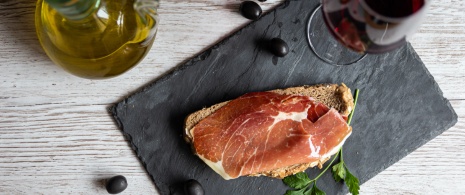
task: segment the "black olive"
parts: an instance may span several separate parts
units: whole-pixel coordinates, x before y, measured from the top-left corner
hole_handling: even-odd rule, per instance
[[[262,10],[260,6],[256,3],[252,1],[245,1],[243,2],[242,2],[239,9],[242,15],[246,18],[253,20],[258,20],[260,17],[262,13]]]
[[[108,193],[113,194],[117,194],[123,191],[127,188],[128,184],[126,179],[124,176],[120,175],[116,176],[115,176],[109,179],[106,184],[106,189]]]
[[[283,40],[279,38],[274,38],[270,40],[269,48],[270,52],[276,56],[281,57],[283,57],[288,54],[289,50],[289,48],[286,42]]]
[[[204,195],[204,190],[200,183],[197,181],[193,179],[189,179],[191,180],[186,181],[184,185],[184,189],[185,195]]]

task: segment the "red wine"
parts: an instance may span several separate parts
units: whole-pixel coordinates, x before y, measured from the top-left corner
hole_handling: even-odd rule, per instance
[[[406,41],[406,37],[412,34],[419,26],[425,14],[426,0],[323,0],[323,12],[326,23],[331,30],[332,34],[341,42],[348,47],[358,52],[375,53],[383,53],[397,48],[403,45]]]
[[[402,17],[406,17],[418,11],[424,4],[424,0],[365,0],[366,5],[374,11],[379,14],[384,16],[397,18]]]

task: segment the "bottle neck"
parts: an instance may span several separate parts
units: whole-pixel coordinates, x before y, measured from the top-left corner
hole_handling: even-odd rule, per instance
[[[85,18],[90,15],[93,11],[99,7],[100,1],[101,0],[44,0],[59,13],[64,17],[70,20],[80,20]]]

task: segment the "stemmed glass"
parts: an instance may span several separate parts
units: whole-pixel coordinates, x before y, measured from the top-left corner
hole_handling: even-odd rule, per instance
[[[431,0],[322,0],[321,4],[312,12],[307,25],[309,45],[317,57],[326,62],[333,65],[348,65],[356,63],[363,59],[367,53],[384,53],[395,49],[401,46],[406,42],[407,38],[415,32],[420,25],[425,15]]]

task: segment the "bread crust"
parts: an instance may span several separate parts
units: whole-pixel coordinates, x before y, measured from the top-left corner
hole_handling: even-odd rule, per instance
[[[271,90],[271,92],[287,95],[302,95],[309,96],[331,108],[336,109],[342,116],[348,116],[354,107],[354,103],[352,94],[349,88],[343,83],[339,84],[328,84],[308,85],[283,89],[279,89]],[[321,169],[323,165],[330,157],[318,160],[314,162],[298,164],[280,168],[270,171],[248,175],[249,176],[265,176],[282,179],[287,176],[295,174],[304,171],[308,168],[317,166]],[[214,105],[210,107],[202,109],[193,113],[186,117],[184,125],[185,125],[184,138],[188,143],[192,143],[192,135],[190,131],[196,124],[229,102],[228,100]]]

